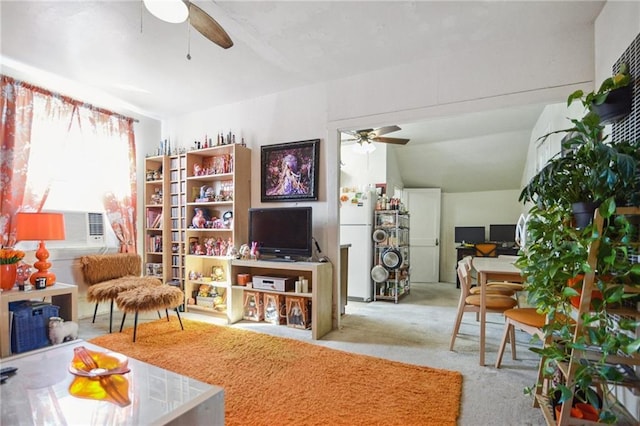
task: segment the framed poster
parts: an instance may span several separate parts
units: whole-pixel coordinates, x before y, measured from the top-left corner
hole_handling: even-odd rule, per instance
[[[291,201],[318,200],[319,139],[309,140],[262,146],[261,151],[261,202],[280,201]]]

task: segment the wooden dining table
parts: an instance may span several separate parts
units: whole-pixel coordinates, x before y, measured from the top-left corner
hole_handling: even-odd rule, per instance
[[[486,286],[487,282],[498,281],[523,282],[520,269],[514,265],[515,258],[510,256],[508,257],[474,257],[472,260],[472,267],[476,270],[478,278],[478,284],[481,288],[480,325],[480,365],[485,366],[485,349],[486,307]]]

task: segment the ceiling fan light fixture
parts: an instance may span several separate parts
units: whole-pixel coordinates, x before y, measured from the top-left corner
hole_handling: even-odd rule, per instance
[[[366,154],[374,152],[376,148],[371,142],[367,141],[359,141],[353,145],[353,151],[354,151],[359,154]]]
[[[160,20],[170,23],[181,23],[185,21],[190,13],[187,4],[182,0],[143,0],[144,5],[149,12]]]
[[[366,145],[366,151],[367,153],[371,153],[375,151],[376,149],[375,145],[373,143],[369,142],[367,142]]]

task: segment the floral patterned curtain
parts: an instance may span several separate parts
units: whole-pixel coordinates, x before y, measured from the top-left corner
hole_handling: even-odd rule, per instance
[[[127,175],[114,175],[109,169],[102,171],[106,173],[104,177],[112,183],[113,190],[104,193],[103,201],[108,219],[120,243],[120,252],[136,252],[136,202],[137,198],[135,137],[133,127],[133,120],[96,111],[88,111],[80,115],[80,126],[90,125],[92,135],[97,139],[101,146],[96,146],[94,151],[102,153],[99,158],[105,159],[116,156],[110,160],[121,161],[126,156],[129,166]],[[118,150],[114,146],[115,142],[119,145]]]
[[[10,247],[15,244],[15,224],[12,223],[12,219],[23,203],[25,193],[27,177],[27,167],[30,151],[31,124],[33,117],[33,91],[28,87],[22,85],[9,77],[2,76],[1,85],[0,101],[2,126],[0,136],[0,245]]]
[[[135,140],[133,128],[133,119],[121,116],[10,78],[2,75],[2,142],[0,164],[2,172],[0,190],[0,232],[2,245],[13,245],[15,241],[15,230],[10,221],[18,210],[39,211],[46,201],[50,182],[50,173],[29,173],[29,167],[46,167],[52,164],[63,165],[69,161],[64,156],[66,142],[72,132],[79,132],[85,135],[82,139],[90,148],[103,167],[89,166],[92,173],[101,174],[102,180],[110,182],[111,190],[104,189],[104,204],[108,219],[121,244],[120,252],[136,252],[136,187]],[[41,137],[56,142],[39,146],[37,152],[32,149],[31,141]],[[114,168],[108,166],[109,162],[121,165],[126,162],[128,173],[114,173]],[[38,134],[38,129],[46,129],[46,135]]]

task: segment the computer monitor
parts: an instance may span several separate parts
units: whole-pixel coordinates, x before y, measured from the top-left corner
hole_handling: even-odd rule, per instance
[[[515,243],[516,224],[491,224],[489,232],[489,241],[499,243]]]
[[[454,232],[455,243],[466,243],[473,244],[478,243],[485,242],[485,226],[462,226],[460,227],[455,227]]]

